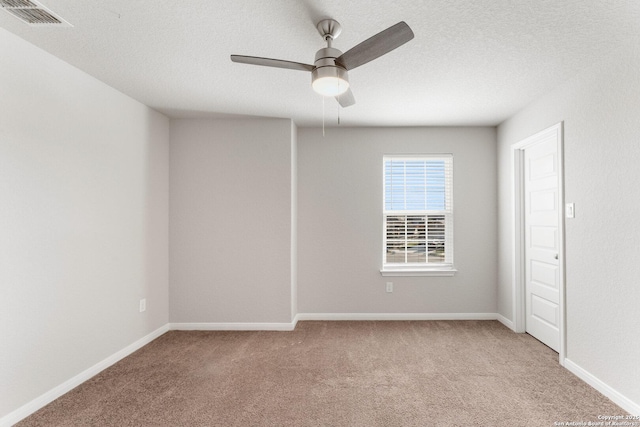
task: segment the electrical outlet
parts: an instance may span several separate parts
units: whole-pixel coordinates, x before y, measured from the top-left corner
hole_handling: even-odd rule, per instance
[[[386,282],[386,292],[388,293],[392,293],[393,291],[393,282]]]
[[[139,300],[139,312],[142,313],[142,312],[146,311],[146,299],[144,298]]]

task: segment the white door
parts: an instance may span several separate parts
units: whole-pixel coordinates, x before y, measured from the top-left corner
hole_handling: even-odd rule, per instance
[[[526,332],[533,336],[554,350],[559,352],[560,342],[560,272],[559,261],[561,238],[560,218],[559,213],[560,208],[559,185],[560,180],[558,148],[557,140],[553,135],[524,149],[524,205],[525,251],[524,262],[526,313]]]

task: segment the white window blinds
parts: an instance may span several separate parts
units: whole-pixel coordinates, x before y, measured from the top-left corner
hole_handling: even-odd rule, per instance
[[[453,160],[451,155],[438,155],[436,156],[412,156],[404,157],[388,156],[384,157],[384,252],[383,267],[400,266],[427,267],[450,267],[453,263],[453,223],[452,188]]]

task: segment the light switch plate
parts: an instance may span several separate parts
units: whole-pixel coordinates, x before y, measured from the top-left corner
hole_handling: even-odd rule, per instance
[[[574,203],[567,203],[566,206],[565,210],[566,218],[575,218],[575,207]]]

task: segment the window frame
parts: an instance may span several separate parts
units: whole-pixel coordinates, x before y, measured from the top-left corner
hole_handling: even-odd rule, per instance
[[[382,168],[382,244],[382,267],[380,271],[382,276],[452,276],[458,271],[454,268],[453,245],[454,238],[453,229],[453,155],[449,152],[439,154],[403,154],[383,155]],[[414,160],[424,161],[435,160],[443,160],[448,163],[448,173],[445,173],[445,209],[441,210],[387,210],[386,165],[388,161],[411,161]],[[387,216],[424,216],[425,233],[428,229],[428,219],[430,215],[441,215],[445,217],[445,246],[447,263],[428,262],[428,254],[424,263],[413,263],[403,262],[399,263],[387,262]],[[428,251],[428,236],[425,234],[425,250]]]

